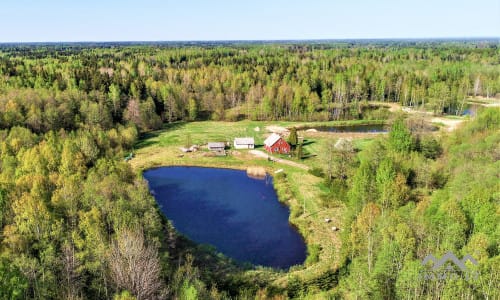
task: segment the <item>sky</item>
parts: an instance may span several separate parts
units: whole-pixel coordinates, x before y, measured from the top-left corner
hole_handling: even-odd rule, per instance
[[[339,0],[213,0],[209,1],[193,0],[137,0],[0,0],[0,42],[50,42],[73,41],[178,41],[201,40],[279,40],[302,39],[423,38],[500,37],[500,0]]]

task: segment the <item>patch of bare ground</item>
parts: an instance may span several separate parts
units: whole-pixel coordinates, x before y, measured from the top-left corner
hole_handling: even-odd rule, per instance
[[[459,126],[461,124],[466,120],[464,119],[448,119],[444,117],[434,117],[430,120],[432,123],[436,123],[444,125],[444,127],[443,129],[449,132],[456,130]]]
[[[465,118],[455,119],[450,119],[445,117],[435,116],[433,112],[427,111],[422,110],[411,107],[403,107],[398,103],[381,103],[381,105],[386,105],[390,107],[390,111],[394,112],[395,111],[402,111],[408,114],[413,115],[418,115],[423,118],[426,122],[433,123],[437,123],[443,125],[443,130],[450,132],[458,128],[458,126],[466,120]],[[486,104],[482,104],[483,106],[496,105],[500,105],[500,100],[498,100],[498,103],[492,102]]]
[[[270,125],[265,127],[266,131],[279,134],[288,134],[289,132],[290,131],[286,128],[281,126],[274,125]]]

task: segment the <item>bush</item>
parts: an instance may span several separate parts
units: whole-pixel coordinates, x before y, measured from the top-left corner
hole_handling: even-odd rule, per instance
[[[363,111],[363,119],[368,120],[386,120],[389,118],[390,114],[389,110],[386,108],[379,108],[375,109],[367,109]]]
[[[323,178],[325,175],[324,171],[321,168],[315,167],[311,169],[307,172],[313,175],[317,177]]]
[[[306,259],[305,264],[308,265],[308,266],[316,263],[319,262],[319,256],[321,248],[320,245],[316,244],[310,244],[312,245],[308,245],[308,255]]]
[[[442,151],[441,145],[438,142],[435,138],[431,137],[427,137],[422,139],[421,139],[419,143],[419,151],[427,158],[431,159],[435,159],[441,155]]]

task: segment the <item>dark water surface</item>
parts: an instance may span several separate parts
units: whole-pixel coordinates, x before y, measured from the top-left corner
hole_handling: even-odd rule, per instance
[[[476,116],[478,111],[481,107],[482,106],[478,104],[468,103],[465,107],[462,113],[462,116],[469,116],[473,117]]]
[[[271,178],[263,179],[254,179],[247,176],[245,171],[212,168],[190,167],[163,167],[145,171],[144,176],[147,180],[156,200],[165,216],[172,221],[177,230],[196,242],[215,246],[218,251],[241,262],[249,262],[253,264],[281,268],[287,268],[293,265],[304,263],[306,254],[306,248],[303,240],[297,231],[288,224],[289,209],[285,206],[278,202],[277,196],[273,188]]]

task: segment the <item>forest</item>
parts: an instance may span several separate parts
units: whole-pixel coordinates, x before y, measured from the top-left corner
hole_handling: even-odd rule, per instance
[[[425,107],[436,113],[461,114],[467,97],[492,97],[500,92],[499,49],[496,43],[475,45],[435,44],[407,47],[398,47],[390,43],[386,45],[337,46],[303,45],[208,47],[161,48],[141,46],[92,48],[43,46],[34,47],[24,46],[2,48],[0,55],[0,90],[2,94],[0,128],[24,126],[37,133],[62,129],[75,129],[82,123],[109,129],[116,123],[134,122],[141,130],[157,129],[164,122],[179,120],[227,120],[234,121],[246,118],[254,120],[311,120],[376,119],[381,117],[380,112],[368,110],[369,102],[398,102],[406,106]]]
[[[445,135],[421,135],[409,130],[404,119],[378,107],[386,102],[426,110],[437,115],[461,115],[468,100],[500,97],[500,50],[498,42],[489,42],[367,43],[309,44],[305,43],[184,45],[105,44],[101,45],[0,45],[0,299],[332,299],[500,299],[500,253],[499,174],[500,112],[498,108],[483,109],[475,118],[456,131]],[[132,151],[143,136],[170,123],[207,120],[236,122],[241,120],[272,121],[390,120],[392,127],[388,135],[374,139],[363,149],[326,151],[324,168],[310,173],[322,180],[323,207],[343,207],[342,249],[334,275],[311,283],[291,276],[285,286],[274,286],[263,278],[255,281],[230,273],[225,279],[215,278],[190,255],[179,259],[176,231],[160,212],[146,182],[123,158]],[[479,279],[429,280],[422,277],[422,258],[431,253],[440,258],[447,250],[462,256],[472,254],[478,261]]]

